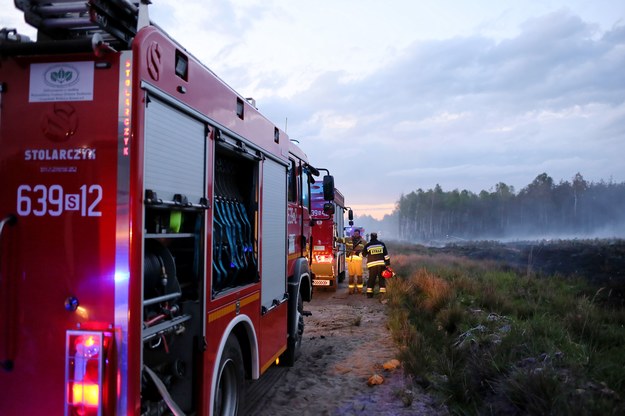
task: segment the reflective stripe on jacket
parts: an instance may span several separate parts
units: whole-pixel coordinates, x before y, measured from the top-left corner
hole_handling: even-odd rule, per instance
[[[379,266],[390,265],[390,257],[388,253],[387,249],[384,243],[378,240],[371,240],[365,247],[363,251],[363,256],[367,257],[367,268],[371,268],[375,266]]]

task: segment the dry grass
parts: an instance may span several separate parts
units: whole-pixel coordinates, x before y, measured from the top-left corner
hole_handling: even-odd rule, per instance
[[[399,255],[393,257],[393,266],[400,277],[392,279],[388,285],[389,327],[399,348],[404,368],[415,380],[437,392],[453,411],[459,414],[568,414],[572,411],[582,414],[625,414],[625,362],[622,358],[622,347],[625,343],[623,324],[625,312],[622,308],[604,308],[595,300],[603,293],[595,288],[594,296],[584,282],[559,276],[537,277],[500,268],[495,263],[473,261],[447,254],[436,256],[424,254],[420,248],[412,255],[404,245]]]

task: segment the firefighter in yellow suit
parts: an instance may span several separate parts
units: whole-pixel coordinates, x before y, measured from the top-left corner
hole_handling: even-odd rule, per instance
[[[364,248],[365,242],[360,235],[360,230],[354,228],[351,238],[346,239],[346,259],[348,267],[349,281],[348,287],[349,291],[349,294],[360,293],[363,288],[363,268],[362,263],[363,259],[361,255],[362,251]]]

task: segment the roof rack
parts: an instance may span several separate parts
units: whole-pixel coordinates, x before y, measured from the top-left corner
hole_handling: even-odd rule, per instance
[[[15,6],[24,12],[24,18],[26,22],[37,29],[37,42],[73,40],[74,41],[96,38],[114,48],[125,49],[129,47],[139,28],[149,24],[149,19],[147,15],[147,5],[152,2],[148,0],[131,1],[127,0],[14,0]]]

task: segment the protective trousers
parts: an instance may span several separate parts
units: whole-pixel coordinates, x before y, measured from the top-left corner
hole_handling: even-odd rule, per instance
[[[348,286],[350,295],[355,292],[359,294],[362,290],[363,286],[363,276],[362,257],[359,255],[351,255],[346,258],[347,261],[349,278],[349,282]]]
[[[376,280],[379,280],[379,293],[386,293],[386,281],[382,276],[382,272],[386,266],[384,265],[377,265],[368,268],[369,273],[369,277],[367,281],[367,287],[366,291],[367,297],[373,297]]]

